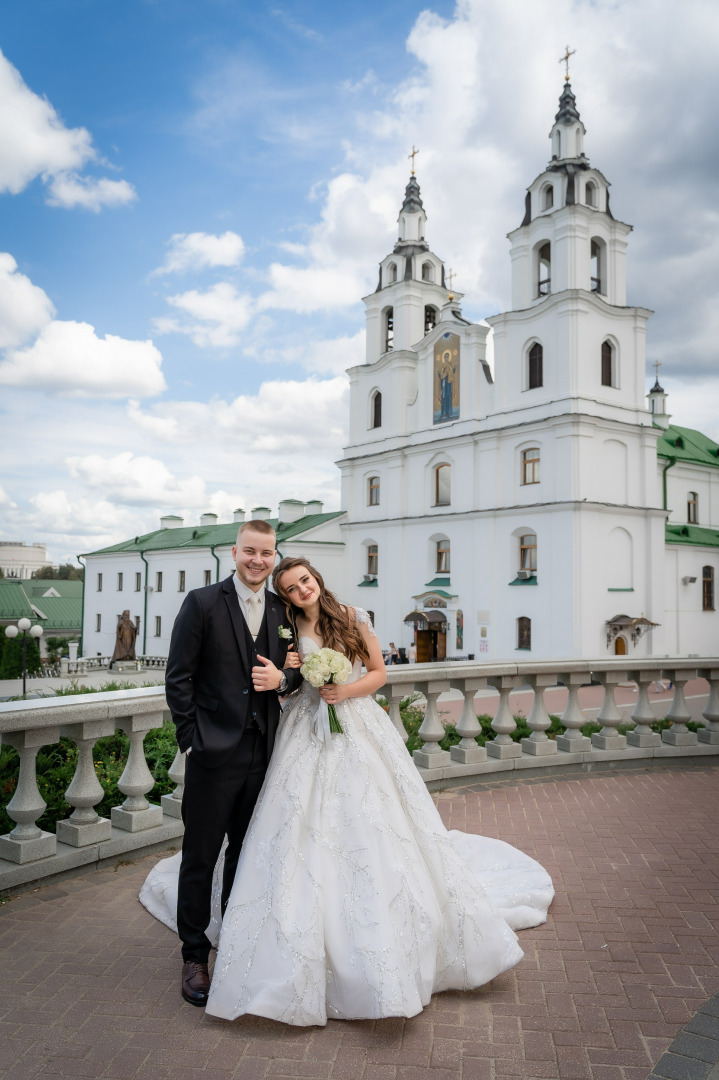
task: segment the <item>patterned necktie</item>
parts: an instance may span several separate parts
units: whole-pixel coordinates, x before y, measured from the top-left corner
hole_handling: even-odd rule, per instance
[[[256,639],[260,629],[262,618],[262,609],[261,611],[262,597],[258,594],[253,594],[247,601],[247,624],[253,639]]]

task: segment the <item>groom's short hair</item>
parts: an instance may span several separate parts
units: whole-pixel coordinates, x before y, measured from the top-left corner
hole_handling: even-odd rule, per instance
[[[257,519],[244,522],[239,527],[237,536],[239,542],[239,538],[243,532],[250,530],[263,534],[271,535],[276,538],[276,531],[272,525],[266,520],[262,519]]]

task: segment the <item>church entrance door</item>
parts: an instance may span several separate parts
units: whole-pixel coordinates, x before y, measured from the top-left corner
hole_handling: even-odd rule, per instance
[[[446,659],[446,632],[433,629],[417,630],[417,663],[427,663]]]
[[[615,655],[619,656],[623,656],[627,654],[627,646],[626,641],[623,637],[619,636],[615,639]]]

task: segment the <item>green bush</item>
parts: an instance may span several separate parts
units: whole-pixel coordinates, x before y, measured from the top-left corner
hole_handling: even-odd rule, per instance
[[[6,638],[3,631],[4,644],[0,658],[0,679],[12,679],[21,678],[23,673],[22,658],[22,633],[14,638]],[[36,639],[28,635],[26,639],[26,668],[28,675],[36,674],[42,672],[42,666],[39,649]]]

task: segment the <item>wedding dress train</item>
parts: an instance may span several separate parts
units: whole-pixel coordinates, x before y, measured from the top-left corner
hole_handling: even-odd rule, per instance
[[[553,893],[550,877],[537,862],[502,841],[454,831],[448,832],[402,740],[384,710],[370,697],[346,699],[336,707],[344,734],[333,734],[325,744],[312,730],[320,695],[306,682],[286,705],[265,782],[243,845],[235,880],[221,927],[219,913],[221,859],[215,874],[212,921],[206,935],[218,948],[207,1012],[231,1020],[247,1012],[295,1025],[323,1025],[328,1018],[372,1018],[416,1015],[439,990],[477,988],[518,963],[523,954],[514,931],[544,922]],[[174,930],[180,853],[153,868],[139,895],[151,913]],[[320,646],[310,638],[299,639],[303,657]],[[360,676],[360,664],[355,662],[351,682]]]

